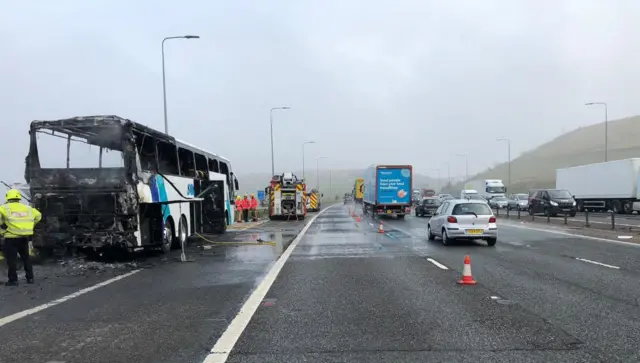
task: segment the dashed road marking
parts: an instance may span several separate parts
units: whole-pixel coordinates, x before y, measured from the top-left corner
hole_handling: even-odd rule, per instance
[[[135,274],[142,270],[135,270],[128,273],[121,275],[115,277],[97,284],[78,291],[69,295],[60,298],[44,304],[7,316],[0,318],[0,327],[22,318],[36,313],[46,309],[63,303],[77,297],[120,280]]]
[[[581,258],[575,257],[575,259],[581,261],[598,265],[614,269],[620,269],[620,267],[607,264],[599,262]]]
[[[427,258],[427,261],[431,262],[433,264],[441,269],[446,270],[448,270],[448,267],[431,258]]]
[[[241,308],[236,316],[229,325],[223,334],[219,338],[202,363],[224,363],[241,335],[265,297],[284,265],[291,255],[293,251],[318,216],[334,206],[329,206],[318,213],[307,223],[285,252],[281,256],[276,262],[257,288],[253,292]]]

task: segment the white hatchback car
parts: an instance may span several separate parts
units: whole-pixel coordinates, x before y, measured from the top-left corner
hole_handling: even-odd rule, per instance
[[[485,201],[470,199],[445,200],[429,221],[427,229],[428,240],[434,240],[436,236],[441,237],[443,245],[449,245],[452,241],[462,239],[470,240],[479,239],[486,240],[489,246],[494,246],[497,241],[497,234],[498,230],[495,217],[491,209]]]

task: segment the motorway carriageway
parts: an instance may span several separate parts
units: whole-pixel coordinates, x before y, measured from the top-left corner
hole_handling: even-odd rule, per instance
[[[348,214],[348,205],[336,205],[307,220],[304,229],[277,261],[270,246],[217,247],[216,256],[198,256],[193,263],[176,263],[138,271],[77,296],[71,295],[50,308],[34,301],[30,307],[41,306],[39,311],[0,310],[0,362],[208,362],[590,362],[640,362],[637,346],[640,339],[640,273],[638,245],[586,238],[506,221],[500,224],[498,244],[493,248],[480,241],[446,246],[425,240],[426,219],[409,216],[404,220],[384,220],[385,233],[377,233],[378,222],[365,217],[360,223]],[[465,287],[457,284],[466,254],[471,256],[472,271],[478,285]],[[0,304],[9,304],[21,294],[2,296]]]

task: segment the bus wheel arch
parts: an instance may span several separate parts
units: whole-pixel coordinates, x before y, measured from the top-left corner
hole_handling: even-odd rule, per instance
[[[175,227],[173,219],[170,215],[165,222],[164,225],[162,245],[161,247],[163,252],[166,253],[170,252],[175,242]]]
[[[180,220],[178,230],[178,237],[176,242],[174,243],[175,247],[181,247],[183,243],[186,247],[186,245],[189,233],[188,231],[188,227],[186,217],[184,214],[180,216]]]

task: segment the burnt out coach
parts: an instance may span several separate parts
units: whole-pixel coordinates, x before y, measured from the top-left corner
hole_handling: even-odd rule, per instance
[[[233,198],[239,186],[229,160],[179,140],[141,124],[115,116],[85,116],[52,121],[32,121],[30,128],[30,147],[26,159],[25,178],[29,185],[33,205],[43,213],[43,221],[38,224],[34,238],[34,247],[41,248],[64,246],[98,249],[104,247],[116,247],[134,250],[149,247],[159,247],[166,252],[184,242],[194,233],[224,233],[228,224],[233,224],[234,212]]]

